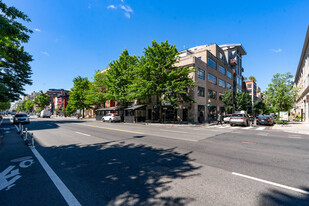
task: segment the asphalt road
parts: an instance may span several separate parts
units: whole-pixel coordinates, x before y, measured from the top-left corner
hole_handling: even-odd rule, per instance
[[[263,126],[248,128],[243,127],[215,126],[211,127],[199,126],[163,126],[132,124],[94,122],[94,121],[51,119],[33,119],[27,127],[29,131],[34,133],[36,144],[35,150],[26,147],[14,128],[6,119],[1,126],[2,142],[0,148],[0,171],[4,179],[3,171],[12,165],[19,167],[20,178],[15,181],[13,187],[1,189],[4,184],[0,176],[0,205],[135,205],[309,205],[309,136],[273,131],[271,127]],[[27,157],[23,161],[29,164],[20,166],[22,161],[15,161],[21,157]],[[30,156],[34,163],[29,163]]]

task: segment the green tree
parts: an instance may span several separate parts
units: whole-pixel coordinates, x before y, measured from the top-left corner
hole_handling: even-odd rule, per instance
[[[19,104],[18,105],[16,109],[16,111],[21,112],[27,111],[26,110],[25,106],[26,102],[27,101],[24,101]]]
[[[243,110],[247,111],[249,110],[249,106],[253,105],[252,104],[251,96],[248,93],[244,92],[237,92],[235,96],[237,108],[239,110]]]
[[[97,71],[94,77],[94,81],[90,84],[90,87],[87,95],[86,96],[86,103],[90,105],[95,105],[96,108],[100,106],[101,105],[105,106],[106,98],[106,87],[105,82],[106,78],[106,74],[105,72]]]
[[[178,52],[175,46],[172,46],[166,41],[159,44],[155,41],[153,41],[151,46],[148,46],[144,51],[144,56],[141,58],[140,63],[137,68],[137,74],[133,85],[132,86],[132,95],[137,99],[143,100],[152,96],[155,95],[159,97],[160,115],[160,121],[162,121],[162,107],[163,103],[170,103],[175,109],[180,103],[187,102],[193,102],[192,98],[188,93],[188,88],[195,86],[195,82],[188,75],[195,70],[187,67],[178,67],[175,65],[179,60]]]
[[[50,100],[48,99],[50,99],[49,95],[46,94],[41,91],[43,90],[41,90],[39,95],[34,99],[34,103],[37,104],[41,111],[42,110],[46,107],[44,106],[46,106],[50,104]]]
[[[256,82],[256,78],[254,76],[250,76],[249,79],[250,80]]]
[[[8,101],[6,102],[0,102],[0,111],[2,111],[10,109],[10,102]]]
[[[224,91],[223,95],[221,96],[221,100],[225,105],[224,104],[225,110],[225,112],[226,110],[229,114],[233,108],[233,92],[230,88],[229,90]]]
[[[18,100],[20,95],[24,95],[24,86],[28,84],[32,84],[31,78],[31,68],[29,64],[32,60],[32,56],[24,50],[23,44],[28,42],[29,38],[29,34],[33,32],[27,28],[27,27],[20,23],[21,21],[30,22],[30,20],[27,15],[13,7],[8,7],[0,0],[0,69],[0,102],[4,102]]]
[[[293,86],[293,74],[292,76],[290,72],[283,74],[276,73],[273,77],[265,92],[265,98],[267,102],[268,102],[278,110],[276,111],[288,111],[293,108],[294,103],[296,102],[297,94],[299,90],[298,88],[294,87]]]
[[[119,59],[114,61],[109,64],[109,68],[106,72],[106,74],[104,84],[106,87],[106,93],[105,95],[108,100],[120,101],[123,104],[128,101],[131,100],[132,97],[130,89],[131,84],[132,85],[135,73],[135,66],[137,65],[138,61],[138,57],[129,55],[128,51],[124,50],[119,57]]]
[[[244,77],[245,82],[248,78],[246,77]]]
[[[84,119],[84,109],[88,109],[89,108],[89,104],[86,97],[90,88],[90,86],[91,82],[87,79],[89,78],[83,78],[79,76],[75,78],[74,78],[73,82],[74,84],[73,89],[72,87],[67,107],[68,113],[69,114],[70,112],[75,113],[71,111],[81,110],[83,111],[82,114]]]
[[[34,105],[34,101],[28,100],[26,100],[25,105],[25,110],[28,112],[32,112],[33,110]]]

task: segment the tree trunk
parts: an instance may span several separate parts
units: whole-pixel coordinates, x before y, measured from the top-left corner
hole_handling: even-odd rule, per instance
[[[82,118],[84,118],[84,107],[82,110]]]
[[[160,102],[160,108],[159,112],[160,116],[159,119],[160,117],[160,122],[164,122],[162,120],[162,110],[163,110],[162,106],[162,102]]]

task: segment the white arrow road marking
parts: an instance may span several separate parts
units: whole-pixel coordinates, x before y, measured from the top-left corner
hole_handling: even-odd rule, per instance
[[[16,167],[14,166],[10,166],[1,173],[0,174],[0,191],[5,188],[8,188],[5,190],[8,190],[15,185],[14,183],[20,178],[21,178],[19,171],[19,169],[12,170]],[[12,179],[8,180],[9,178],[13,178]]]
[[[309,194],[309,192],[307,191],[296,188],[295,188],[288,186],[276,183],[261,179],[245,175],[233,172],[231,173],[234,175],[240,176],[242,177],[257,181],[268,184],[279,187],[290,190],[305,194]]]

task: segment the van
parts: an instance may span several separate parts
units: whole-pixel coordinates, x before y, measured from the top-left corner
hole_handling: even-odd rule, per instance
[[[51,112],[47,110],[42,110],[40,116],[42,118],[50,118],[51,116]]]

